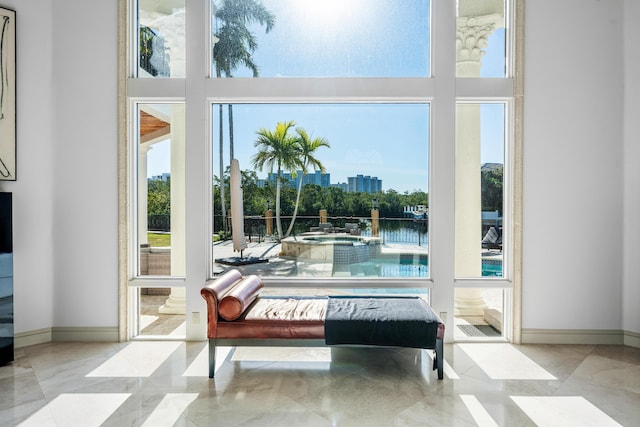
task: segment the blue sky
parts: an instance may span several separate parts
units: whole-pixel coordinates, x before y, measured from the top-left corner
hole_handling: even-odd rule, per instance
[[[263,4],[276,15],[276,25],[268,35],[259,27],[253,28],[259,47],[253,56],[263,77],[322,77],[326,76],[353,77],[426,76],[429,72],[429,1],[414,0],[411,8],[399,7],[407,3],[394,0],[311,0],[291,2],[283,0],[263,0]],[[346,182],[348,177],[359,174],[375,176],[382,180],[383,190],[393,189],[400,192],[417,190],[428,191],[428,164],[429,106],[425,104],[404,104],[286,105],[234,105],[234,151],[242,169],[252,169],[251,158],[254,153],[255,131],[262,127],[273,129],[278,121],[293,121],[315,137],[325,137],[331,145],[330,149],[322,148],[316,154],[331,175],[331,183]],[[504,114],[502,105],[482,105],[482,162],[503,163],[503,132]],[[483,64],[482,76],[502,76],[504,71],[504,30],[498,30],[490,38]],[[168,144],[158,144],[149,153],[148,176],[158,175],[168,170]],[[218,109],[214,107],[213,128],[214,141],[213,158],[214,175],[218,175]],[[225,107],[224,163],[228,164],[228,127]],[[249,70],[235,71],[234,77],[250,76]],[[403,32],[384,30],[403,27]],[[265,177],[268,171],[258,172],[259,177]]]

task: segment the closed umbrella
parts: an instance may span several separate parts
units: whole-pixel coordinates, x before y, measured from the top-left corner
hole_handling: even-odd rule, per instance
[[[232,226],[233,248],[234,251],[239,251],[242,258],[242,251],[248,247],[244,233],[244,218],[243,197],[241,185],[241,177],[238,159],[233,159],[231,163],[230,188],[231,208]]]

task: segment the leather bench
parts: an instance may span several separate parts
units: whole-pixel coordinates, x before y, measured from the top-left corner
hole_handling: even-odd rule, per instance
[[[271,346],[381,345],[423,348],[435,351],[433,369],[438,371],[438,378],[443,379],[443,354],[444,324],[423,300],[416,298],[399,298],[353,299],[317,297],[260,297],[263,280],[255,275],[243,277],[239,271],[231,269],[200,290],[207,304],[207,335],[209,342],[209,377],[213,378],[215,374],[215,354],[217,345],[240,346],[250,345]],[[357,311],[362,304],[374,304],[375,308],[381,310],[379,318],[353,321],[343,316],[344,310],[340,312],[346,303],[351,311]],[[378,339],[370,342],[359,337],[378,335]],[[327,336],[329,325],[339,336]],[[363,310],[370,316],[376,310]],[[341,333],[347,329],[355,329],[351,332]],[[368,327],[376,330],[361,330]],[[386,329],[379,328],[386,323]]]

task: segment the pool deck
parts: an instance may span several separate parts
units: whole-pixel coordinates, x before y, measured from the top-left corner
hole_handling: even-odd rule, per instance
[[[244,265],[240,268],[246,274],[255,274],[267,276],[295,276],[332,277],[333,263],[329,262],[285,256],[281,255],[281,244],[275,240],[274,241],[249,242],[247,248],[243,252],[243,257],[250,257],[267,258],[269,262]],[[429,255],[428,247],[422,246],[402,244],[381,244],[381,257],[391,257],[403,255]],[[234,252],[232,240],[215,242],[213,245],[214,255],[216,259],[241,256],[239,252]],[[502,260],[503,256],[502,252],[482,249],[482,258],[488,260]],[[236,267],[225,264],[214,263],[214,273],[219,274]]]
[[[244,274],[255,274],[265,276],[296,277],[335,277],[333,263],[324,261],[286,256],[282,255],[280,242],[266,240],[259,242],[250,242],[243,252],[244,257],[268,258],[269,262],[244,265],[239,267],[214,262],[214,273],[220,274],[232,268],[240,268]],[[423,256],[429,254],[429,248],[424,246],[396,244],[382,244],[381,249],[381,257],[386,258],[400,257],[400,255],[413,255]],[[233,244],[231,240],[215,242],[213,246],[214,255],[215,259],[234,257],[239,257],[241,253],[233,251]],[[483,259],[502,260],[502,252],[482,250]]]

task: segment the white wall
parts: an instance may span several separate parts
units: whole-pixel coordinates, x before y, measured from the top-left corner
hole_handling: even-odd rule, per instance
[[[117,1],[53,0],[4,0],[3,5],[17,11],[18,72],[18,148],[17,182],[0,184],[1,190],[14,192],[14,292],[15,330],[16,334],[52,327],[81,327],[94,326],[117,327],[117,13]]]
[[[54,119],[51,113],[54,109],[53,78],[52,72],[53,54],[53,33],[51,19],[52,1],[31,1],[9,0],[3,2],[3,6],[16,10],[17,34],[17,160],[16,172],[17,182],[0,182],[0,190],[13,192],[14,272],[14,299],[15,333],[52,327],[53,321],[53,286],[55,279],[53,253],[56,247],[53,220],[55,192],[55,165],[52,160],[55,150]]]
[[[523,328],[551,329],[625,329],[640,332],[639,301],[640,250],[638,246],[640,181],[638,169],[631,157],[638,158],[638,97],[628,96],[623,110],[623,55],[622,42],[623,0],[600,1],[592,0],[531,0],[526,3]],[[18,11],[18,182],[0,184],[0,190],[14,192],[15,278],[15,333],[51,327],[117,327],[117,1],[55,0],[5,0],[3,4]],[[627,44],[627,94],[637,94],[638,50]],[[627,38],[639,40],[638,29],[632,27],[639,17],[637,1],[626,0]],[[623,186],[623,150],[627,160]]]
[[[55,183],[54,216],[54,234],[55,238],[54,267],[55,289],[54,326],[117,326],[118,281],[117,238],[118,199],[117,194],[117,27],[117,1],[55,0],[53,10],[54,58],[53,70],[55,105],[54,113],[56,148],[53,158]]]
[[[623,223],[624,237],[623,302],[623,330],[640,333],[640,178],[640,119],[640,28],[637,24],[640,20],[640,2],[633,0],[626,0],[624,13],[625,25],[625,59],[624,130],[624,219]]]
[[[524,189],[523,278],[523,329],[621,329],[622,267],[622,94],[622,1],[572,0],[535,0],[526,2],[525,21]]]

